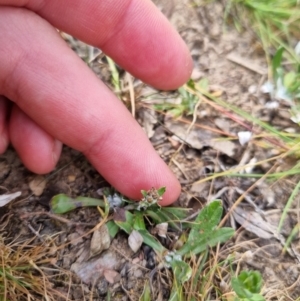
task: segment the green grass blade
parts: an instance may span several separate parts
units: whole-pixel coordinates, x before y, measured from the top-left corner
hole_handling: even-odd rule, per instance
[[[275,83],[278,77],[278,69],[281,67],[282,63],[284,48],[282,47],[278,49],[273,58],[272,63],[272,73]]]
[[[206,91],[199,91],[204,95],[212,100],[221,106],[230,110],[234,112],[242,117],[247,120],[250,121],[268,131],[284,141],[292,143],[293,139],[290,138],[286,135],[285,135],[270,125],[249,114],[241,109],[230,104],[220,99],[215,97]]]
[[[140,296],[139,301],[151,301],[151,291],[149,282],[147,281],[144,286],[144,289],[142,295]]]
[[[163,256],[167,251],[167,249],[161,245],[161,243],[153,236],[146,230],[138,230],[138,231],[141,235],[143,238],[143,242],[147,245],[154,249],[159,255]]]
[[[282,214],[281,217],[278,227],[278,232],[280,232],[283,225],[283,223],[287,215],[288,211],[290,208],[295,197],[297,196],[300,189],[300,181],[299,181],[293,190],[287,202],[286,206],[285,206]]]

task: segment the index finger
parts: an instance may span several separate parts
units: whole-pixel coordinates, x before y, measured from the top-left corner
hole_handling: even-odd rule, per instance
[[[71,147],[83,152],[94,166],[117,190],[133,199],[139,199],[141,189],[147,190],[152,187],[167,186],[162,204],[166,205],[176,200],[180,192],[180,186],[177,180],[170,170],[154,150],[146,135],[121,102],[95,75],[75,53],[71,51],[53,28],[43,19],[37,15],[25,9],[6,7],[0,7],[0,40],[5,42],[0,44],[0,94],[15,102],[20,109],[48,134]],[[16,115],[12,114],[10,122],[16,124]],[[20,134],[24,133],[24,129],[20,128]],[[28,147],[23,143],[24,148]]]
[[[188,49],[178,34],[150,0],[84,0],[68,0],[62,1],[58,0],[46,1],[33,0],[29,1],[11,0],[0,0],[0,5],[21,6],[28,8],[43,17],[54,26],[74,36],[87,43],[98,47],[111,57],[122,67],[135,76],[147,83],[161,89],[174,89],[180,86],[189,78],[192,68],[192,61]]]

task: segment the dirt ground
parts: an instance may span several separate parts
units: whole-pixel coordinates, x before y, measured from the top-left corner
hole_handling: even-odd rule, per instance
[[[233,212],[225,224],[236,228],[237,232],[228,249],[228,253],[235,254],[238,269],[252,269],[261,271],[264,279],[263,292],[267,300],[295,300],[300,298],[300,251],[299,238],[295,238],[288,250],[284,251],[284,245],[294,226],[298,224],[299,214],[298,206],[300,197],[296,196],[280,234],[277,227],[283,209],[298,179],[296,176],[276,182],[265,181],[244,177],[223,177],[208,181],[202,181],[208,174],[247,164],[252,160],[265,160],[277,154],[275,149],[264,150],[256,143],[240,144],[237,138],[239,132],[251,129],[252,125],[246,123],[247,128],[206,103],[199,103],[196,122],[187,135],[193,116],[187,116],[177,119],[150,109],[152,104],[160,103],[161,99],[176,102],[178,95],[170,92],[159,93],[157,98],[148,97],[154,90],[134,79],[136,106],[136,118],[145,130],[157,151],[173,170],[182,184],[183,190],[177,205],[199,209],[208,201],[217,198],[222,199],[226,214],[241,195],[245,193],[244,201]],[[107,300],[108,291],[112,300],[138,300],[156,264],[155,253],[148,247],[144,246],[136,254],[129,248],[126,235],[121,233],[113,240],[109,249],[96,258],[88,259],[92,234],[83,236],[101,220],[96,208],[79,209],[58,218],[49,212],[49,201],[54,194],[65,193],[71,196],[88,196],[100,198],[103,188],[109,186],[86,160],[77,152],[66,147],[54,173],[40,177],[26,170],[12,148],[0,157],[0,194],[21,191],[22,195],[17,200],[5,207],[0,208],[0,223],[1,235],[6,238],[6,242],[32,240],[30,245],[44,245],[48,252],[43,255],[47,262],[44,271],[49,277],[52,288],[59,292],[61,300]],[[288,108],[281,104],[279,109],[270,109],[265,105],[271,100],[259,92],[259,88],[267,79],[268,68],[262,50],[254,34],[248,31],[238,33],[234,28],[224,24],[223,15],[224,8],[221,2],[193,7],[187,1],[181,0],[166,1],[156,0],[157,4],[175,26],[190,48],[194,61],[193,80],[207,79],[210,91],[221,94],[223,99],[282,130],[298,130],[288,117]],[[101,79],[111,86],[111,75],[105,58],[100,52],[63,33],[64,38],[83,60],[90,61],[91,67]],[[170,280],[167,273],[153,278],[153,300],[168,300],[170,292]],[[278,160],[261,164],[254,171],[266,174],[270,169],[280,171],[296,163],[291,160]],[[121,98],[130,110],[130,98],[125,86]],[[32,300],[47,300],[33,292]],[[230,140],[221,139],[225,133],[234,139]],[[124,71],[119,72],[126,86]],[[178,136],[184,139],[187,143],[182,144]]]

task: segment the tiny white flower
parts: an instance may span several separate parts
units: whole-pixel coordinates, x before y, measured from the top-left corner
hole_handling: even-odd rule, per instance
[[[107,198],[107,200],[109,204],[110,208],[120,207],[122,205],[123,201],[121,197],[117,194],[115,193],[112,197],[110,194]]]
[[[278,108],[279,106],[279,102],[274,100],[275,101],[270,101],[265,104],[264,107],[267,109],[273,110]]]
[[[243,146],[250,141],[250,140],[252,136],[252,132],[248,131],[240,131],[239,133],[238,131],[238,135],[237,133],[239,140],[240,144]]]
[[[266,82],[262,85],[260,90],[261,90],[262,93],[267,93],[272,94],[274,91],[274,85],[270,82],[268,81]]]

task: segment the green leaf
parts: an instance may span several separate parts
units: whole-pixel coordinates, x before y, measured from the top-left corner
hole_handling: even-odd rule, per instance
[[[134,219],[133,228],[136,230],[145,230],[146,228],[145,224],[144,219],[143,213],[139,211],[135,211],[134,214]]]
[[[151,217],[153,218],[155,223],[157,224],[161,223],[166,222],[172,227],[176,229],[178,229],[178,226],[174,223],[171,221],[175,218],[173,216],[168,214],[169,213],[165,211],[164,208],[154,208],[150,207],[145,213],[146,215]]]
[[[188,87],[192,88],[194,91],[195,87],[195,82],[191,79],[189,79],[187,83],[186,83]]]
[[[204,90],[208,90],[209,86],[209,83],[207,78],[202,78],[198,83],[197,85],[202,89]]]
[[[250,301],[265,301],[265,299],[262,295],[258,294],[253,294],[251,298],[250,297]]]
[[[86,197],[82,197],[72,198],[64,194],[59,194],[55,196],[50,200],[50,207],[52,212],[56,214],[63,214],[78,208],[89,206],[99,206],[103,208],[105,207],[105,203],[103,200],[92,198]]]
[[[115,212],[114,217],[114,222],[124,231],[128,234],[130,234],[131,233],[133,229],[134,219],[134,215],[128,211],[121,208],[118,209],[120,210],[116,210],[117,214]]]
[[[147,191],[145,190],[141,190],[141,194],[145,197],[147,196]]]
[[[110,237],[113,238],[114,238],[119,231],[120,228],[119,227],[113,220],[111,220],[106,223]]]
[[[257,271],[243,271],[239,274],[238,278],[248,290],[252,293],[259,293],[261,289],[262,285],[262,278],[261,274]]]
[[[217,200],[212,202],[203,208],[193,223],[190,224],[191,228],[187,241],[177,252],[181,255],[191,256],[191,254],[198,254],[202,252],[208,248],[206,247],[213,247],[220,243],[225,242],[233,236],[234,230],[230,228],[226,228],[216,229],[219,223],[222,215],[222,205],[220,201]]]
[[[193,254],[195,255],[200,253],[207,249],[209,247],[213,247],[217,245],[219,243],[223,243],[229,240],[234,234],[234,230],[231,228],[223,228],[219,229],[204,235],[203,234],[199,236],[187,241],[183,247],[176,252],[180,255],[185,255],[189,257]]]
[[[159,196],[161,196],[165,193],[166,189],[166,187],[162,187],[158,189],[157,192]]]
[[[171,217],[172,217],[172,219],[176,221],[180,221],[186,218],[191,210],[191,209],[176,207],[160,207],[160,209]]]
[[[151,218],[155,224],[157,224],[161,223],[161,216],[158,214],[157,213],[155,209],[154,211],[151,207],[150,209],[148,209],[144,212],[145,216],[147,216]]]
[[[283,55],[284,49],[283,47],[280,47],[275,54],[272,60],[272,73],[274,81],[276,82],[279,76],[278,71],[280,69],[282,62]]]
[[[212,231],[217,227],[220,221],[222,214],[223,210],[222,205],[220,201],[217,200],[212,202],[203,208],[191,226],[191,230],[188,239],[188,241],[192,241],[199,238],[199,235],[207,235],[209,236]]]
[[[108,216],[110,212],[110,206],[109,202],[108,202],[106,197],[104,195],[104,205],[105,203],[104,208],[104,216],[107,217],[108,217]]]
[[[181,230],[181,227],[178,226],[178,224],[181,220],[185,219],[190,211],[190,209],[183,208],[169,207],[160,207],[156,205],[150,207],[145,211],[145,215],[146,215],[152,218],[154,222],[158,224],[160,223],[167,222],[170,226],[171,227],[175,229]]]
[[[159,241],[146,230],[138,230],[138,231],[141,235],[143,238],[143,242],[147,245],[154,249],[156,252],[162,256],[163,256],[166,251],[167,253],[167,249],[163,247]]]
[[[169,110],[168,109],[168,113],[175,118],[178,118],[182,116],[184,112],[184,107],[180,106],[177,106],[173,108]]]
[[[252,293],[247,290],[240,282],[238,278],[233,278],[231,281],[231,285],[233,289],[239,298],[250,298],[252,297]]]

